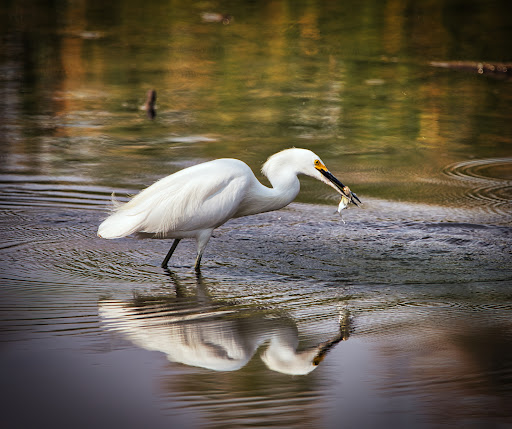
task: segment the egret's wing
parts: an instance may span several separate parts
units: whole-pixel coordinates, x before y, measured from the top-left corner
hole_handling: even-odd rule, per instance
[[[141,232],[164,235],[169,232],[176,231],[192,231],[217,227],[233,216],[243,197],[246,188],[254,176],[248,166],[240,161],[232,160],[216,160],[185,169],[164,178],[155,183],[138,194],[132,200],[118,208],[100,227],[99,234],[106,238],[114,238],[131,234],[135,232]],[[110,235],[104,234],[109,229]]]
[[[243,177],[232,175],[221,178],[214,177],[203,180],[194,180],[182,185],[177,189],[173,189],[170,193],[168,188],[161,194],[146,218],[142,232],[164,234],[169,231],[191,231],[202,229],[214,228],[222,224],[232,217],[242,199],[247,180]]]
[[[174,313],[172,308],[166,309],[162,316],[155,312],[142,313],[136,308],[131,308],[126,302],[114,300],[106,300],[99,303],[99,314],[102,321],[108,329],[119,332],[138,346],[147,350],[153,350],[165,353],[170,361],[183,363],[189,365],[219,371],[229,371],[238,370],[246,364],[254,353],[257,345],[247,341],[235,319],[214,319],[201,317],[191,314]]]

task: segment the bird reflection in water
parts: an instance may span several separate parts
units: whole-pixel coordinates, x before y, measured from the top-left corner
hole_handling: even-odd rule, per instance
[[[188,297],[173,272],[168,271],[176,289],[176,294],[149,296],[139,295],[128,301],[107,299],[99,301],[99,313],[104,326],[110,330],[119,332],[136,345],[145,349],[165,353],[170,361],[217,371],[235,371],[245,366],[262,346],[261,358],[268,368],[281,373],[293,375],[305,375],[315,369],[323,359],[328,351],[349,336],[349,312],[345,310],[339,314],[339,333],[331,339],[303,350],[299,350],[299,334],[296,322],[283,311],[237,308],[236,304],[212,299],[200,275],[197,276],[197,295]]]

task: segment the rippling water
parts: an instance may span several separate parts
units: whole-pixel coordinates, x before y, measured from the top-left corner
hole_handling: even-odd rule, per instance
[[[448,166],[443,170],[447,176],[452,177],[465,184],[467,188],[465,197],[475,201],[475,205],[485,205],[489,210],[498,212],[505,215],[511,213],[512,209],[512,158],[498,158],[496,159],[482,159],[459,162]]]
[[[385,415],[387,423],[401,425],[402,418],[419,427],[439,423],[510,421],[506,405],[512,393],[512,296],[510,258],[512,231],[509,226],[489,223],[497,213],[474,209],[461,210],[367,198],[363,209],[347,209],[342,223],[334,207],[295,203],[285,210],[232,221],[219,229],[205,255],[202,275],[198,277],[192,271],[194,247],[186,242],[175,256],[172,272],[158,268],[168,246],[163,241],[126,239],[108,242],[95,237],[96,227],[107,209],[108,189],[76,184],[72,177],[33,177],[30,183],[20,177],[3,177],[2,214],[2,330],[4,378],[4,389],[10,392],[11,413],[20,413],[23,404],[43,415],[20,417],[27,425],[40,421],[63,423],[84,411],[81,400],[87,397],[98,412],[77,425],[148,424],[159,427],[170,422],[193,426],[272,424],[279,427],[313,425],[320,420],[325,427],[336,427],[341,419],[349,425],[372,425],[375,417]],[[57,412],[63,404],[68,412]]]
[[[0,144],[0,351],[2,419],[9,427],[159,427],[211,428],[271,426],[280,428],[465,427],[507,427],[512,425],[512,210],[511,110],[509,4],[494,2],[492,7],[470,0],[464,9],[437,0],[425,5],[397,1],[341,2],[193,3],[155,1],[142,5],[128,2],[63,2],[27,7],[11,1],[0,6]],[[322,184],[304,178],[298,201],[283,210],[230,221],[216,231],[205,252],[200,276],[193,271],[195,243],[182,241],[167,271],[159,267],[171,243],[164,240],[103,240],[96,236],[97,226],[108,214],[112,191],[122,202],[159,178],[196,163],[220,157],[243,158],[256,173],[268,155],[289,146],[308,147],[318,153],[332,171],[359,194],[365,205],[337,213],[338,197]],[[156,117],[151,121],[141,107],[148,89],[157,90]]]

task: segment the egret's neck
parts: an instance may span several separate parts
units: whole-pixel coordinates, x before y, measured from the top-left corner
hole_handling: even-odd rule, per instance
[[[300,190],[300,183],[296,173],[283,171],[280,175],[268,178],[273,188],[268,188],[260,184],[264,188],[269,200],[273,205],[270,210],[277,210],[291,203],[297,196]]]
[[[263,185],[255,179],[253,186],[241,205],[236,217],[277,210],[280,209],[291,203],[295,198],[299,192],[300,188],[300,182],[295,173],[283,171],[278,175],[273,175],[268,179],[273,187],[270,188]]]

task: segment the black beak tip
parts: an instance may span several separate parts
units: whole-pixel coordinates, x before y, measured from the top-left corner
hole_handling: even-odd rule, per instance
[[[360,200],[355,193],[351,192],[349,188],[344,185],[334,176],[327,170],[322,170],[319,171],[335,185],[346,198],[351,202],[358,207],[360,206],[355,202],[356,199],[358,203],[359,201],[359,204],[363,204]]]

